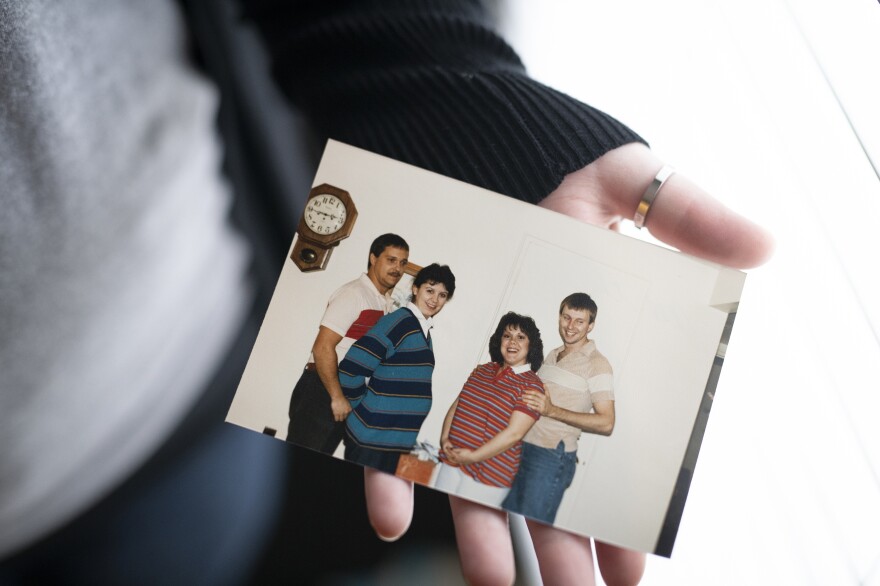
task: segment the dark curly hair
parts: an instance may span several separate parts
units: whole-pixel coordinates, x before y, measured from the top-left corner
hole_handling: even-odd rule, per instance
[[[540,332],[535,322],[531,317],[525,316],[513,312],[509,312],[501,318],[497,327],[489,342],[489,349],[491,360],[501,365],[505,364],[500,347],[503,334],[508,327],[519,330],[525,334],[529,341],[529,347],[527,359],[533,371],[537,371],[543,363],[543,345]]]

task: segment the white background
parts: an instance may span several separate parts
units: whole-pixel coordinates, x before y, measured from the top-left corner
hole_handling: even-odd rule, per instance
[[[739,211],[772,229],[779,243],[774,260],[749,275],[672,560],[651,557],[643,584],[880,584],[880,345],[880,275],[877,264],[880,187],[876,170],[880,155],[880,6],[872,0],[778,0],[562,1],[534,2],[518,0],[507,17],[507,35],[535,77],[616,116],[648,139],[656,153]]]

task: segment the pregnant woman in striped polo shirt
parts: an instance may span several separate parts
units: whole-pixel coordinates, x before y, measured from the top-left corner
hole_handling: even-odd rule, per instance
[[[523,402],[524,391],[531,389],[544,393],[542,383],[535,373],[543,362],[543,346],[538,328],[532,318],[511,312],[503,316],[489,342],[491,362],[478,366],[471,374],[446,416],[441,437],[442,461],[435,488],[490,505],[500,506],[511,486],[520,463],[522,438],[541,416]]]

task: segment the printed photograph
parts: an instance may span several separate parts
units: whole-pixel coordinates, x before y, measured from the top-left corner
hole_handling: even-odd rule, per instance
[[[744,273],[570,219],[559,214],[333,141],[327,146],[272,299],[226,421],[337,458],[373,468],[464,498],[615,544],[668,557],[672,551],[745,278]]]

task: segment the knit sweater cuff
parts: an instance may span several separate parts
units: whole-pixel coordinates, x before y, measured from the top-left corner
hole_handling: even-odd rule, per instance
[[[412,7],[423,4],[384,2],[378,14],[328,14],[320,23],[279,26],[277,15],[257,14],[273,61],[274,75],[293,104],[304,112],[321,135],[535,204],[559,185],[563,178],[620,145],[645,140],[609,115],[530,79],[519,59],[470,4],[446,0],[446,4],[431,3],[431,13],[415,13]],[[387,8],[399,3],[404,9]]]
[[[639,136],[613,118],[568,96],[537,83],[521,74],[500,72],[461,74],[435,73],[428,78],[387,85],[388,95],[362,114],[355,109],[341,108],[336,115],[323,114],[321,131],[332,138],[522,200],[536,203],[557,187],[566,175],[585,166],[610,150],[627,143],[642,140]],[[392,95],[403,91],[412,93],[412,97]]]

